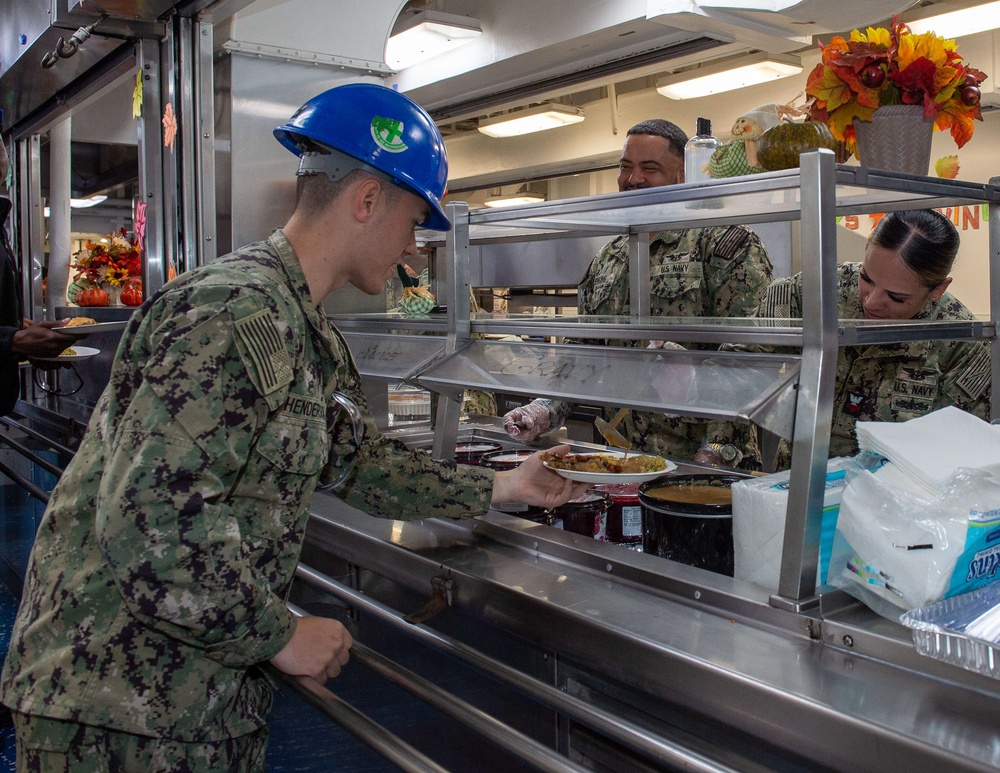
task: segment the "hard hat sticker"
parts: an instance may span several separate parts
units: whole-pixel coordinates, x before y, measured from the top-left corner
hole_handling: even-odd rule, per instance
[[[372,120],[370,128],[372,137],[378,146],[389,152],[396,153],[404,151],[409,148],[402,139],[404,125],[402,121],[376,116]]]

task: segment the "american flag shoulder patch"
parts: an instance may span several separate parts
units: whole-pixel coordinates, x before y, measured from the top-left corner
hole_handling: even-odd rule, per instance
[[[767,290],[762,304],[763,318],[792,318],[791,310],[792,294],[793,288],[790,282],[781,282],[770,285]]]
[[[718,240],[714,246],[714,254],[719,257],[726,259],[732,259],[743,249],[751,237],[751,233],[748,229],[738,226],[731,226],[725,230],[724,234]]]
[[[990,384],[991,370],[990,352],[988,346],[981,346],[978,353],[965,369],[956,382],[963,392],[973,399],[980,399],[986,391]]]
[[[265,309],[234,322],[234,336],[242,360],[259,392],[263,395],[267,395],[290,383],[293,378],[291,361],[284,344],[283,338],[270,312]]]

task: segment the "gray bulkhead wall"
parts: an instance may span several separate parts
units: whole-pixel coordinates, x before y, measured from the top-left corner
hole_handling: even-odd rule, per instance
[[[330,88],[349,82],[381,82],[379,78],[360,77],[355,73],[334,71],[306,64],[238,55],[222,55],[215,64],[216,152],[216,200],[220,255],[246,244],[264,239],[286,222],[294,207],[297,158],[276,141],[272,133],[275,127],[286,122],[304,102]],[[382,296],[373,298],[350,287],[333,294],[326,305],[340,313],[386,310]]]
[[[213,70],[216,143],[216,209],[220,255],[246,244],[263,239],[286,222],[294,207],[297,158],[274,139],[273,128],[286,122],[304,102],[330,88],[349,82],[382,82],[381,75],[392,72],[384,63],[384,48],[394,22],[406,0],[371,0],[360,4],[337,0],[296,0],[294,5],[260,0],[216,26],[216,56]],[[372,298],[351,287],[335,292],[324,305],[331,311],[346,313],[386,310],[383,296]]]

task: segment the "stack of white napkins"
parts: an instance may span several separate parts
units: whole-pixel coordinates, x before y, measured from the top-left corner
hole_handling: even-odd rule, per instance
[[[926,496],[936,497],[956,468],[986,469],[1000,474],[1000,428],[955,407],[947,407],[921,417],[900,423],[884,422],[858,422],[856,426],[859,448],[863,451],[868,450],[887,458],[890,462],[877,473],[880,478]]]

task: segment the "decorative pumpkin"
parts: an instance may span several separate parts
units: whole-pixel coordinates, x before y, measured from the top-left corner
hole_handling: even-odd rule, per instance
[[[404,287],[401,309],[404,314],[411,315],[427,314],[435,307],[436,301],[428,286],[421,286],[417,287]]]
[[[136,285],[132,284],[125,287],[122,291],[120,296],[120,300],[123,305],[131,307],[135,307],[141,305],[143,298],[141,289]]]
[[[80,306],[89,306],[93,307],[102,306],[107,306],[109,301],[109,297],[106,291],[99,287],[80,289],[76,294],[75,302]]]
[[[818,121],[808,121],[800,123],[788,122],[769,129],[762,135],[757,144],[758,160],[763,167],[769,171],[798,167],[800,153],[819,148],[825,148],[837,152],[837,143],[826,124]]]

